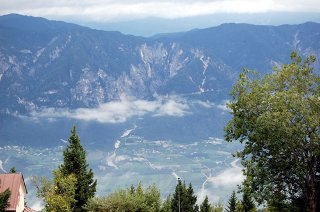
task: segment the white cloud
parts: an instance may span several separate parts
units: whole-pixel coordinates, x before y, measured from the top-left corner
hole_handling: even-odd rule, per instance
[[[4,169],[2,160],[0,160],[0,170],[4,172],[5,174],[6,172]]]
[[[14,13],[18,13],[36,16],[40,16],[57,19],[79,19],[85,21],[108,22],[108,21],[136,19],[151,17],[156,17],[169,19],[207,15],[218,13],[252,13],[275,12],[320,12],[320,1],[316,0],[263,0],[200,0],[196,1],[184,0],[179,0],[175,1],[167,0],[160,1],[154,0],[87,0],[78,1],[74,0],[65,1],[57,0],[53,1],[45,0],[40,1],[20,0],[2,0],[0,8],[1,14]]]
[[[231,168],[228,168],[216,176],[208,178],[208,182],[210,182],[213,186],[218,187],[222,186],[223,187],[234,187],[242,182],[244,178],[241,167],[237,165],[237,163],[239,159],[235,159],[231,164]]]
[[[140,100],[132,99],[125,97],[121,98],[121,100],[117,101],[110,102],[102,104],[97,108],[79,108],[74,110],[64,109],[47,108],[42,110],[38,112],[32,112],[31,115],[34,118],[44,118],[48,119],[53,118],[69,118],[86,121],[96,121],[102,123],[122,123],[133,117],[137,116],[140,117],[144,115],[149,114],[155,116],[172,116],[179,117],[184,116],[190,113],[189,110],[190,109],[188,103],[183,99],[177,96],[161,97],[158,96],[154,101]]]

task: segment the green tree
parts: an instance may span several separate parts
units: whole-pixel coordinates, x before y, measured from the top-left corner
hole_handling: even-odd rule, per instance
[[[228,205],[226,211],[229,212],[235,212],[236,210],[237,199],[235,191],[233,191],[228,201]]]
[[[184,204],[185,211],[190,211],[190,212],[194,211],[198,211],[198,206],[196,204],[197,200],[197,196],[194,193],[194,191],[191,183],[189,183],[189,185],[187,189],[186,190],[186,201],[182,201],[186,204]]]
[[[271,200],[273,191],[282,191],[287,201],[299,194],[304,198],[309,212],[315,212],[318,199],[319,176],[320,164],[320,103],[319,98],[320,94],[319,77],[313,70],[312,65],[316,58],[312,56],[308,57],[303,61],[294,51],[291,56],[292,63],[282,65],[281,68],[275,68],[274,72],[261,78],[246,69],[241,75],[231,94],[234,99],[228,105],[232,112],[233,118],[225,128],[225,137],[228,142],[237,140],[244,144],[244,149],[236,154],[241,158],[247,185],[253,192],[253,196],[258,203]]]
[[[132,212],[160,212],[161,206],[160,190],[154,185],[149,186],[146,190],[143,187],[141,181],[136,188],[132,185],[129,189],[125,190],[122,189],[114,192],[104,197],[98,197],[91,199],[88,203],[86,207],[88,211],[94,211],[107,212],[111,211]]]
[[[208,196],[206,196],[204,200],[200,206],[200,212],[211,212],[211,206],[208,199]]]
[[[285,199],[285,195],[282,194],[282,192],[276,191],[274,191],[272,197],[268,202],[268,210],[271,212],[276,212],[280,211],[284,212],[297,211],[295,210],[291,210],[289,201]],[[297,210],[302,212],[304,212],[301,210]]]
[[[7,188],[4,192],[0,193],[0,211],[5,211],[5,210],[9,205],[9,200],[11,193],[12,192],[8,189]]]
[[[177,212],[182,211],[182,200],[185,195],[186,190],[185,185],[184,183],[183,185],[179,177],[178,182],[178,184],[176,186],[175,191],[172,197],[171,202],[171,208],[172,212]]]
[[[93,173],[92,169],[88,169],[88,165],[86,161],[86,153],[82,146],[80,142],[79,136],[77,135],[75,125],[71,131],[71,135],[67,142],[69,142],[67,148],[63,151],[64,158],[64,162],[59,168],[63,176],[68,177],[66,176],[73,175],[76,177],[76,186],[75,199],[76,201],[72,203],[72,211],[85,211],[84,207],[90,198],[94,197],[97,181],[93,179]]]
[[[223,212],[223,209],[224,207],[222,202],[219,202],[215,203],[212,207],[212,212]]]
[[[194,193],[193,188],[191,182],[189,185],[187,189],[185,182],[183,184],[180,179],[178,179],[178,183],[176,187],[175,192],[172,197],[171,204],[171,210],[174,212],[179,211],[179,209],[180,207],[180,211],[187,211],[189,212],[196,211],[198,207],[197,207],[196,203],[197,199],[196,195]]]
[[[171,203],[172,199],[170,194],[165,200],[162,205],[161,210],[161,212],[172,212],[171,205]]]
[[[9,173],[16,173],[17,171],[15,167],[14,166],[10,168]]]
[[[252,199],[250,191],[247,189],[246,188],[243,192],[243,195],[241,203],[243,207],[243,211],[246,212],[252,212],[256,211],[256,208],[254,203]]]
[[[59,169],[57,169],[52,172],[54,177],[52,181],[48,180],[44,177],[41,177],[40,181],[36,176],[32,180],[36,188],[38,197],[42,198],[45,204],[45,211],[49,211],[56,212],[62,211],[71,212],[72,210],[72,206],[75,202],[76,178],[73,174],[67,176],[67,177],[63,176]]]

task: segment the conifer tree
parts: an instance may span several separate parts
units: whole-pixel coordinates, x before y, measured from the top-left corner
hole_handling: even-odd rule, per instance
[[[191,183],[189,183],[189,186],[186,191],[186,198],[185,211],[198,211],[197,208],[199,207],[196,207],[197,197],[194,193],[194,191]]]
[[[178,184],[176,186],[175,192],[172,197],[171,204],[171,208],[172,212],[177,212],[181,211],[182,205],[182,201],[185,191],[185,184],[182,184],[182,183],[179,177],[178,180]]]
[[[255,210],[255,205],[253,201],[249,190],[248,189],[244,189],[243,193],[243,197],[242,202],[241,201],[244,211],[245,212],[250,212]]]
[[[17,173],[17,171],[15,167],[14,166],[10,168],[9,173]]]
[[[171,206],[171,208],[173,212],[177,212],[182,211],[180,212],[187,211],[189,212],[198,211],[198,208],[196,204],[197,198],[193,190],[192,184],[190,183],[188,188],[186,188],[186,186],[185,181],[183,184],[180,179],[178,179],[178,183],[176,187],[175,192],[172,197]],[[180,211],[179,209],[180,207]]]
[[[71,135],[67,142],[69,142],[67,148],[63,151],[64,158],[64,162],[59,168],[63,176],[67,176],[73,174],[75,175],[76,179],[76,183],[75,202],[72,206],[72,211],[78,212],[79,211],[85,211],[85,209],[83,208],[90,198],[94,197],[97,181],[93,179],[93,173],[92,169],[88,169],[88,165],[86,161],[86,153],[81,144],[79,137],[76,132],[76,128],[75,125],[71,131]]]
[[[206,196],[204,200],[200,206],[200,212],[210,212],[211,208],[211,206],[208,199],[208,196]]]
[[[236,211],[237,199],[235,192],[234,190],[231,195],[229,200],[228,201],[228,205],[226,211],[229,212],[234,212]]]

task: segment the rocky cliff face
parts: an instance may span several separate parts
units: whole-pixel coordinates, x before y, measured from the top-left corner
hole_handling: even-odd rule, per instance
[[[120,33],[100,31],[62,22],[50,21],[45,19],[15,15],[0,16],[0,112],[7,114],[25,114],[44,107],[69,108],[88,107],[95,107],[102,103],[118,99],[122,96],[128,96],[140,99],[153,99],[155,94],[178,94],[210,99],[225,99],[242,68],[256,69],[263,72],[270,71],[272,66],[287,62],[291,51],[297,50],[303,55],[315,54],[320,57],[320,24],[310,23],[293,26],[286,25],[277,27],[234,24],[228,24],[213,28],[182,33],[171,39],[169,34],[165,37],[146,38],[124,35]]]

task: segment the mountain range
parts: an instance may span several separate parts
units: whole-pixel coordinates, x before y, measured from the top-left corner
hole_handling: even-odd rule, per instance
[[[124,95],[140,99],[152,99],[156,95],[164,95],[177,94],[201,96],[206,99],[222,100],[227,98],[232,85],[236,80],[243,68],[255,69],[264,74],[271,71],[273,66],[289,61],[289,56],[292,51],[298,51],[302,56],[313,54],[319,57],[320,43],[320,24],[310,22],[301,25],[259,26],[244,24],[226,24],[216,27],[174,34],[162,34],[148,38],[125,35],[118,32],[100,31],[72,24],[40,18],[11,14],[0,17],[0,113],[5,114],[25,114],[46,107],[66,108],[97,107],[99,104],[119,99]]]

